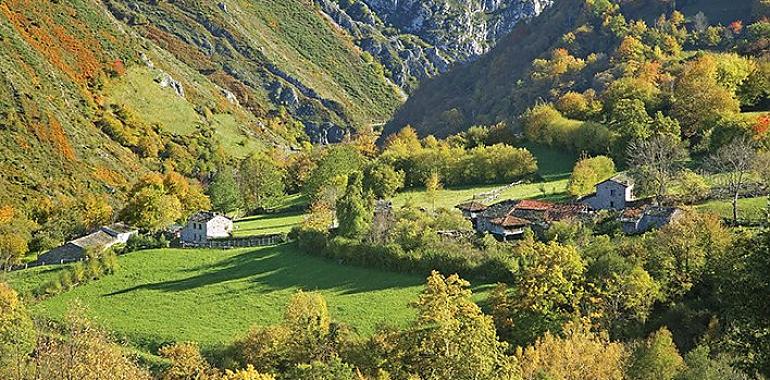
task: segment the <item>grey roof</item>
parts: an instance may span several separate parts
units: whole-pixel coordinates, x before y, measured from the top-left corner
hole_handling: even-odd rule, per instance
[[[602,184],[608,182],[614,182],[622,185],[627,187],[635,185],[634,184],[634,179],[628,175],[624,173],[620,173],[606,180],[599,183],[600,184]]]
[[[114,244],[117,239],[113,236],[101,230],[88,235],[87,235],[71,241],[69,243],[85,249],[90,248],[94,248],[103,247]]]
[[[491,205],[485,210],[481,214],[482,217],[492,219],[501,218],[507,216],[514,208],[518,204],[518,200],[506,200],[501,202]]]
[[[207,222],[216,217],[221,216],[226,218],[227,217],[223,215],[215,212],[209,211],[199,211],[191,216],[189,219],[189,222],[196,222],[203,223]]]
[[[116,234],[131,233],[137,231],[137,229],[126,224],[122,223],[114,223],[107,226],[102,227],[102,230],[108,233],[112,232]]]

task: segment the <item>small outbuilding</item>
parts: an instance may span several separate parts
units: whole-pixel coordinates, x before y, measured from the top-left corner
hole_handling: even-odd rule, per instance
[[[92,233],[70,241],[39,256],[38,262],[43,263],[60,263],[76,261],[86,258],[89,253],[100,253],[109,248],[117,244],[125,244],[131,236],[138,234],[138,230],[123,223],[117,223],[101,227],[100,229]]]
[[[653,206],[649,206],[645,208],[628,209],[623,212],[618,220],[621,222],[622,229],[625,234],[632,235],[641,234],[648,231],[662,227],[681,217],[684,214],[682,210],[676,207]]]
[[[205,243],[209,240],[214,239],[219,239],[231,237],[233,230],[233,221],[229,218],[219,213],[208,211],[201,211],[192,215],[189,219],[187,224],[182,230],[180,234],[180,239],[183,244],[195,245]]]

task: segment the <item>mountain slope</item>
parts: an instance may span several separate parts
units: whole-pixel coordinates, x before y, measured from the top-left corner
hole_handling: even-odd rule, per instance
[[[552,83],[530,80],[533,69],[533,61],[538,58],[550,59],[550,53],[567,45],[563,39],[567,33],[577,34],[578,40],[575,44],[577,51],[572,54],[585,61],[591,53],[596,53],[605,60],[613,54],[618,42],[596,34],[602,27],[602,21],[588,16],[586,1],[561,0],[529,22],[517,25],[510,34],[499,42],[496,47],[476,61],[459,67],[445,74],[423,82],[420,87],[398,111],[391,122],[386,126],[385,135],[392,133],[407,125],[413,125],[421,135],[434,134],[438,136],[444,136],[464,130],[475,124],[491,124],[501,121],[513,122],[524,111],[540,101],[551,101],[565,89],[551,87]],[[751,1],[703,0],[679,4],[677,9],[685,13],[689,24],[693,24],[697,14],[702,12],[709,23],[727,25],[736,20],[752,21]],[[622,12],[631,20],[640,19],[653,27],[658,16],[671,11],[669,3],[648,0],[633,2],[623,2]],[[594,84],[581,82],[573,89],[580,92]],[[590,65],[586,71],[597,70],[596,65]],[[588,50],[580,51],[581,47],[590,46]]]

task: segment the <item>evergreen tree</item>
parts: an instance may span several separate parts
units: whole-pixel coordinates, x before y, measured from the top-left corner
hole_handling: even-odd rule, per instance
[[[209,187],[208,192],[212,205],[214,211],[225,213],[231,213],[238,210],[242,207],[242,200],[234,174],[232,169],[228,167],[222,167],[215,175],[212,182]]]

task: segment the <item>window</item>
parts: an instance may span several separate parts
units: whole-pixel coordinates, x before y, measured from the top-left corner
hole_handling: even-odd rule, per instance
[[[615,208],[615,204],[614,201],[610,201],[610,208]]]
[[[612,189],[610,191],[610,196],[614,196],[615,195],[615,191],[616,190]]]

